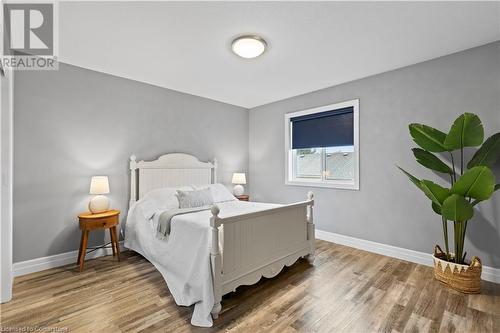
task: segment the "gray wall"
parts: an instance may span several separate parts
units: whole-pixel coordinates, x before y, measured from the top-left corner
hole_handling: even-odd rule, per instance
[[[131,154],[136,154],[139,159],[152,159],[169,152],[184,152],[194,154],[204,161],[218,157],[220,181],[229,184],[232,171],[248,171],[248,111],[242,108],[72,66],[60,64],[59,71],[19,71],[15,81],[14,152],[14,262],[67,252],[78,248],[80,235],[76,215],[86,209],[90,179],[91,175],[109,175],[111,194],[109,195],[111,206],[126,212],[129,195],[128,161]],[[89,245],[103,243],[103,233],[93,233]]]
[[[413,145],[407,131],[407,123],[422,122],[447,130],[456,116],[464,112],[476,112],[484,122],[487,135],[500,131],[500,42],[423,63],[252,109],[249,114],[245,109],[64,64],[55,72],[19,71],[15,81],[14,153],[14,262],[22,261],[77,249],[80,236],[75,215],[86,209],[90,176],[103,174],[110,176],[111,206],[126,211],[129,193],[128,156],[135,153],[139,159],[151,159],[168,152],[187,152],[205,159],[219,158],[221,180],[229,185],[232,172],[249,170],[250,192],[254,201],[291,202],[304,199],[309,187],[284,186],[284,113],[356,98],[360,98],[360,191],[312,188],[316,196],[315,221],[319,229],[425,252],[431,251],[434,244],[442,242],[440,220],[431,212],[428,200],[394,167],[398,164],[427,179],[440,179],[436,175],[416,165],[410,150]],[[500,194],[496,193],[493,200],[479,205],[473,222],[469,223],[467,253],[481,256],[486,265],[500,267]],[[103,233],[92,234],[91,245],[103,243]],[[494,171],[500,181],[500,167],[497,163]]]
[[[435,243],[443,243],[440,218],[431,211],[429,200],[414,187],[394,165],[401,165],[420,177],[443,180],[439,176],[425,170],[416,163],[410,150],[414,145],[408,134],[407,125],[412,122],[421,122],[447,131],[456,117],[463,112],[472,112],[478,114],[484,123],[488,136],[500,130],[500,44],[498,42],[441,58],[266,105],[250,110],[250,173],[249,178],[252,201],[291,202],[304,199],[308,190],[312,189],[316,196],[315,222],[318,229],[419,251],[431,252]],[[360,191],[285,186],[284,114],[290,112],[347,100],[360,98]],[[469,255],[480,255],[484,264],[500,268],[500,193],[496,192],[492,201],[479,204],[473,221],[469,223],[466,249]],[[500,168],[498,164],[494,167],[498,183],[500,181]]]

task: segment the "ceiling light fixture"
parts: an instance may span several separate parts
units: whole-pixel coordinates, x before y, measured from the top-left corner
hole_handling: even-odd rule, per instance
[[[234,39],[231,46],[234,53],[240,57],[248,59],[255,58],[261,55],[266,49],[267,45],[266,41],[262,38],[258,36],[252,35],[244,35]]]

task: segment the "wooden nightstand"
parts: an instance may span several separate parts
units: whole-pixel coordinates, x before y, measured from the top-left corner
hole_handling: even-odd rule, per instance
[[[85,256],[86,255],[88,236],[90,231],[95,230],[110,229],[111,245],[113,252],[113,256],[117,256],[120,261],[120,253],[117,232],[116,227],[119,223],[119,218],[120,210],[110,210],[102,213],[93,214],[89,212],[83,213],[78,216],[79,220],[79,226],[82,232],[77,264],[79,265],[80,273],[83,269]],[[103,246],[95,248],[93,250],[107,246],[107,244]]]
[[[241,201],[249,201],[249,195],[239,195],[241,196],[236,196],[237,199]]]

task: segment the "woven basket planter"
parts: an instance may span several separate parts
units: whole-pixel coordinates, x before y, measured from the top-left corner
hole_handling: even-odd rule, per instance
[[[474,256],[469,264],[457,264],[446,261],[446,254],[442,251],[440,247],[436,245],[434,253],[434,275],[437,280],[458,291],[463,293],[472,294],[480,293],[482,265],[480,259]]]

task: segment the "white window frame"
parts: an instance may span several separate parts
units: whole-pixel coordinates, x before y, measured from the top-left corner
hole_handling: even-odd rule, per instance
[[[359,99],[351,100],[327,105],[310,109],[288,113],[285,114],[285,181],[285,185],[299,186],[318,187],[342,189],[359,190],[360,177],[359,166],[360,162],[359,157]],[[353,107],[353,123],[354,129],[353,133],[354,137],[354,154],[355,158],[354,169],[354,180],[326,180],[322,174],[321,179],[306,179],[308,180],[294,178],[294,154],[291,148],[292,131],[291,118],[328,111],[345,108],[347,107]],[[323,164],[324,157],[321,159]]]

